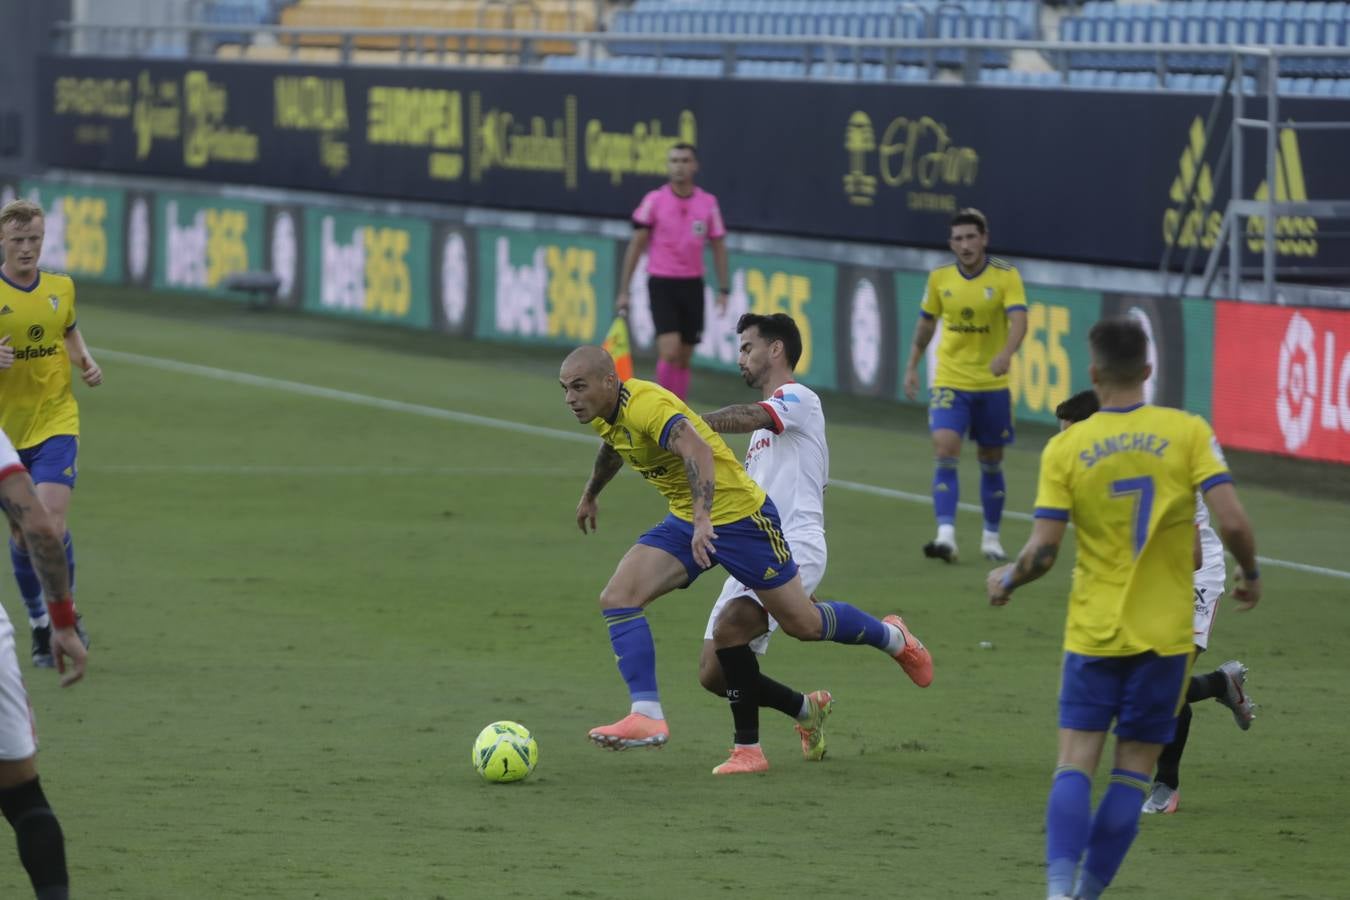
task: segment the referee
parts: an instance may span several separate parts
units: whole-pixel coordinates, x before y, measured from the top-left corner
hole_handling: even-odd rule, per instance
[[[646,194],[632,216],[635,229],[624,258],[615,310],[626,315],[630,304],[629,288],[638,261],[645,251],[648,255],[648,295],[657,337],[656,381],[683,400],[687,397],[693,351],[702,338],[705,317],[704,244],[710,241],[718,280],[716,299],[719,310],[725,308],[730,288],[724,224],[716,197],[693,184],[700,165],[694,145],[678,142],[669,150],[667,160],[668,184]]]

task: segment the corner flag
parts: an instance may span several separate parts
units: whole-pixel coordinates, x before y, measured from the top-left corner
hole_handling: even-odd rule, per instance
[[[633,377],[633,361],[631,352],[629,330],[625,316],[616,316],[602,345],[605,350],[614,358],[617,375],[622,380],[627,380]]]

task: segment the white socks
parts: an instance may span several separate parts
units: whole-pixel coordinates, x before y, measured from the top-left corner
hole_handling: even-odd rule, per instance
[[[906,642],[903,632],[895,626],[889,623],[884,623],[888,631],[889,637],[885,650],[889,655],[894,656],[904,649]]]
[[[632,701],[630,712],[642,715],[655,720],[664,720],[664,715],[660,701]]]

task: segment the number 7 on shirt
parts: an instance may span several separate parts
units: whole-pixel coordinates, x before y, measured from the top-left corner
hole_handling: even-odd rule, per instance
[[[1138,556],[1147,540],[1150,517],[1155,493],[1154,482],[1150,475],[1118,480],[1111,483],[1111,495],[1115,498],[1133,497],[1134,502],[1133,521],[1133,533],[1134,555]]]

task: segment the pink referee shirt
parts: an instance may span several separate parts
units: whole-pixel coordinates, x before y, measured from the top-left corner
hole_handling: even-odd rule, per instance
[[[651,229],[647,270],[650,275],[672,278],[701,278],[704,274],[703,248],[706,240],[725,237],[726,229],[715,196],[696,187],[688,198],[681,198],[668,184],[647,194],[633,214],[633,222]]]

